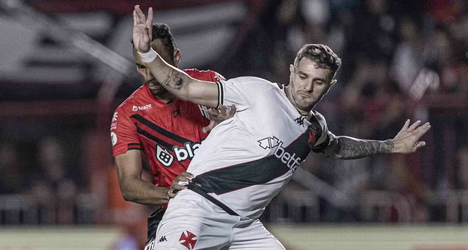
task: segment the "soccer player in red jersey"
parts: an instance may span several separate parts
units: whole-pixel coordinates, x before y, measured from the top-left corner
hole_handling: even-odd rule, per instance
[[[163,205],[148,217],[148,245],[155,236],[156,228],[166,208],[165,204],[169,201],[169,188],[173,182],[186,181],[191,175],[185,172],[196,150],[207,136],[207,132],[217,123],[209,122],[207,110],[193,103],[176,98],[159,84],[144,63],[134,47],[133,50],[138,72],[145,79],[145,84],[139,88],[118,107],[113,115],[110,132],[120,188],[125,200],[142,204]],[[168,62],[175,66],[179,63],[181,55],[176,46],[168,26],[164,24],[153,24],[151,46],[156,51]],[[184,72],[197,79],[208,81],[218,81],[224,78],[212,70],[200,71],[196,69],[189,69]],[[143,170],[141,150],[146,157],[151,168],[155,184],[147,182],[140,177]],[[236,112],[234,106],[227,115],[223,106],[221,120]]]

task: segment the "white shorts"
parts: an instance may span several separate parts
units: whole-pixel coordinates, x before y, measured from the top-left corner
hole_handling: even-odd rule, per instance
[[[190,190],[186,189],[179,192],[176,197],[169,202],[168,208],[157,230],[156,237],[153,244],[155,250],[190,250],[194,249],[217,250],[239,250],[243,249],[256,250],[283,250],[285,249],[279,241],[268,231],[258,219],[254,220],[243,220],[238,216],[230,215],[213,203],[200,195]]]

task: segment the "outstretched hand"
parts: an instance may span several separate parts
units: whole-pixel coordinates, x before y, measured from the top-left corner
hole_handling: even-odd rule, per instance
[[[133,14],[134,25],[133,30],[133,43],[137,51],[144,53],[150,51],[150,44],[152,35],[152,31],[153,11],[151,7],[149,8],[148,12],[148,16],[147,20],[145,16],[138,5],[136,5]]]
[[[432,127],[428,122],[420,126],[421,121],[417,121],[410,126],[410,120],[408,119],[405,123],[403,127],[396,136],[393,140],[394,146],[394,153],[410,153],[414,152],[418,149],[425,146],[427,144],[423,141],[418,140]]]
[[[227,119],[232,118],[236,112],[236,107],[235,105],[231,105],[230,109],[226,109],[226,107],[222,105],[218,108],[219,109],[209,108],[208,111],[210,121],[209,125],[203,128],[202,130],[205,134],[206,133],[210,132],[213,128],[223,121]]]

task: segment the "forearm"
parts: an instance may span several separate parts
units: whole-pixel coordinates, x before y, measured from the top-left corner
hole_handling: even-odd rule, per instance
[[[356,159],[370,156],[378,154],[391,153],[394,151],[394,144],[392,140],[379,141],[375,140],[366,140],[358,139],[350,137],[342,136],[337,136],[326,149],[325,152],[326,155],[337,159]]]
[[[169,199],[168,193],[169,189],[164,187],[158,187],[137,177],[129,177],[124,180],[121,180],[120,186],[122,194],[125,200],[141,204],[154,205],[159,205],[168,203]]]
[[[192,78],[181,70],[167,63],[159,55],[152,61],[147,63],[147,65],[150,70],[152,74],[159,83],[171,93],[181,99],[187,100],[188,96],[188,90],[187,85],[191,82]],[[152,53],[151,51],[147,53]]]

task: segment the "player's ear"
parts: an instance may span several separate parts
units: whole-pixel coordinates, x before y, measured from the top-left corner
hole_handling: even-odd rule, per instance
[[[181,58],[181,53],[179,49],[176,49],[175,53],[174,51],[174,62],[176,67],[177,67],[179,62],[180,62]]]
[[[293,74],[295,69],[293,64],[290,64],[289,70],[290,68],[290,73]]]

